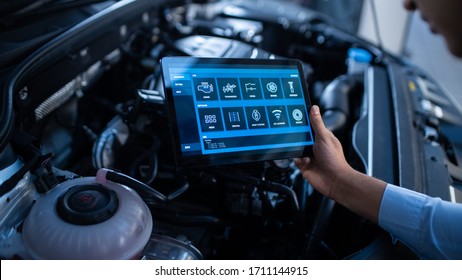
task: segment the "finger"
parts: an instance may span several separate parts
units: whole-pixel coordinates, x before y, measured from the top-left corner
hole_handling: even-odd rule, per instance
[[[316,105],[311,106],[310,115],[311,124],[315,133],[315,135],[324,138],[326,138],[329,131],[326,129],[323,121],[321,116],[319,107]]]
[[[310,159],[309,157],[305,157],[303,158],[295,158],[294,161],[295,164],[299,169],[302,168],[310,163]]]

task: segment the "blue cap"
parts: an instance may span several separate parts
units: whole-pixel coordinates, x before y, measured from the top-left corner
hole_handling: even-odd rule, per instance
[[[372,54],[368,51],[364,49],[360,48],[350,48],[348,51],[348,58],[352,59],[358,62],[369,63],[371,62],[372,58]]]

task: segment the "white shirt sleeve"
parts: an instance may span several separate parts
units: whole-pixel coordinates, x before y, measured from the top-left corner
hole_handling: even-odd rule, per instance
[[[381,203],[378,220],[379,225],[391,234],[394,240],[398,240],[409,246],[421,257],[425,259],[462,259],[462,204],[453,203],[441,200],[440,198],[433,198],[426,195],[403,188],[388,184],[385,190]]]

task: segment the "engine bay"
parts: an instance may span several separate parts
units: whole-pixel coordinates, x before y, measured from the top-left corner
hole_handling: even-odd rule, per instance
[[[31,254],[31,241],[24,242],[25,231],[42,231],[56,247],[65,247],[77,230],[66,231],[56,224],[52,235],[50,228],[34,229],[26,219],[39,216],[34,209],[59,188],[81,187],[83,181],[105,186],[114,182],[135,191],[143,201],[137,205],[152,219],[147,241],[141,253],[127,258],[151,259],[415,259],[415,254],[403,244],[394,242],[380,227],[358,216],[315,191],[309,182],[305,181],[291,159],[285,159],[182,169],[175,164],[173,143],[162,78],[160,60],[169,56],[183,56],[258,59],[297,59],[302,63],[311,100],[321,108],[326,126],[340,139],[348,162],[357,170],[393,183],[422,186],[419,191],[451,200],[450,187],[462,186],[462,167],[461,112],[430,77],[404,60],[336,26],[332,20],[317,12],[281,1],[248,1],[201,1],[106,1],[76,9],[83,19],[71,27],[38,36],[52,38],[17,59],[8,60],[2,66],[4,90],[2,104],[2,132],[0,155],[0,258],[5,259],[47,258],[37,253]],[[109,227],[100,230],[97,226],[119,215],[115,207],[108,218],[65,218],[91,227],[94,238],[117,230]],[[131,218],[117,223],[125,226],[119,235],[129,239],[139,236],[128,230],[139,219]],[[352,58],[352,52],[365,52],[368,61],[359,63]],[[424,158],[418,166],[405,164]],[[69,255],[59,255],[65,258],[75,256],[70,248]],[[63,27],[70,23],[60,18]],[[46,207],[57,208],[52,202]],[[125,202],[119,198],[120,208]]]

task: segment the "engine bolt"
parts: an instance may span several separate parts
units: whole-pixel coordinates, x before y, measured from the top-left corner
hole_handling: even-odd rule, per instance
[[[19,96],[20,100],[26,100],[28,97],[28,90],[26,86],[25,88],[24,88],[19,92]]]

